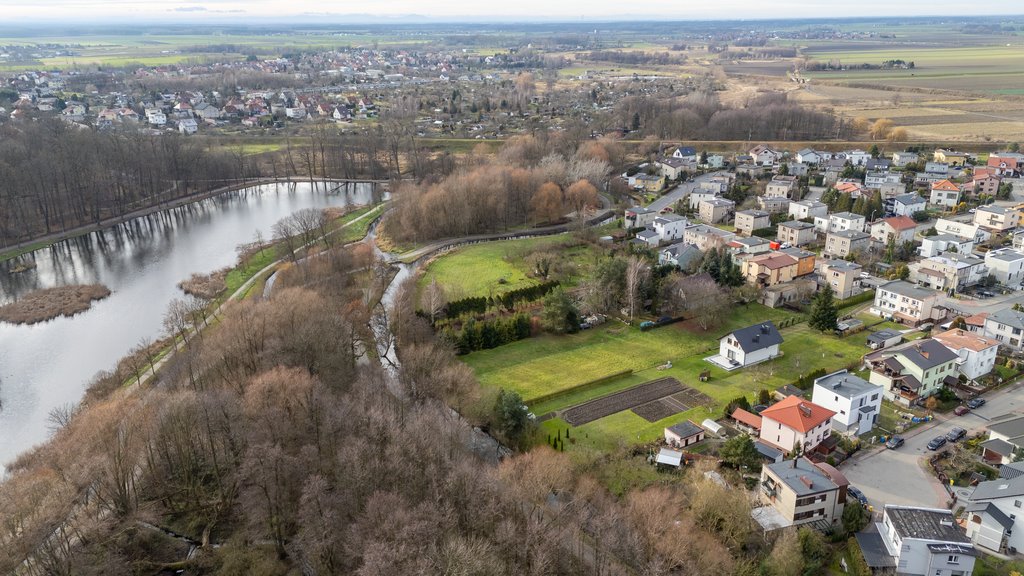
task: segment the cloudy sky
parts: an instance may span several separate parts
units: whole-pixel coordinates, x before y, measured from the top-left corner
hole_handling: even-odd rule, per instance
[[[5,22],[23,22],[35,20],[62,21],[164,20],[170,18],[181,20],[237,18],[243,16],[254,18],[337,16],[352,14],[391,16],[416,15],[451,19],[538,20],[555,19],[579,21],[618,18],[662,20],[816,17],[897,16],[908,15],[1007,14],[1006,3],[965,3],[951,0],[905,0],[901,2],[886,0],[861,0],[854,2],[835,0],[648,0],[634,3],[608,0],[518,0],[514,2],[485,2],[478,0],[376,0],[342,3],[319,0],[221,0],[184,2],[175,0],[0,0],[0,9]],[[1024,5],[1010,12],[1024,13]]]

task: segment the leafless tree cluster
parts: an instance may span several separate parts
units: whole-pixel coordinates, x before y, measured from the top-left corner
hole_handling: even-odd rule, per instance
[[[599,206],[598,187],[602,186],[610,170],[609,160],[619,154],[614,145],[592,141],[567,157],[553,150],[551,143],[526,136],[512,139],[494,159],[481,160],[435,183],[403,184],[395,193],[394,208],[385,220],[384,229],[388,236],[400,240],[424,240],[505,230],[526,222],[541,223],[556,222],[570,212],[582,213]]]
[[[9,123],[0,127],[0,246],[126,214],[133,210],[216,188],[253,173],[254,169],[245,159],[228,153],[210,151],[196,141],[172,133],[155,137],[139,133],[115,133],[76,129],[58,120],[42,120],[28,123]]]

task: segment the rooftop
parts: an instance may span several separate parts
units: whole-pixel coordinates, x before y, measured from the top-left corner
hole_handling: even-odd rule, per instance
[[[780,345],[784,340],[772,321],[770,321],[733,331],[730,335],[737,341],[737,345],[745,352],[748,353],[767,348],[774,345]]]
[[[833,218],[837,218],[851,220],[860,219],[864,221],[865,217],[860,215],[849,212],[838,212],[840,213],[835,213],[830,216]]]
[[[795,266],[799,261],[795,258],[786,254],[775,252],[758,256],[752,259],[751,262],[768,269],[773,270],[785,268],[791,266]]]
[[[823,407],[804,400],[797,396],[789,396],[761,412],[762,418],[768,418],[800,432],[804,433],[811,430],[827,421],[834,416],[835,412]]]
[[[855,240],[867,238],[871,235],[860,231],[854,230],[845,230],[837,232],[832,232],[828,235],[847,239],[851,240]]]
[[[806,222],[796,220],[794,221],[789,221],[780,223],[779,226],[798,230],[811,229],[815,228],[813,224]]]
[[[786,460],[765,466],[768,470],[799,497],[838,489],[838,485],[830,479],[810,461],[803,457],[792,460]]]
[[[905,204],[909,204],[926,203],[926,200],[917,194],[913,193],[909,193],[894,197],[893,200],[900,203]]]
[[[767,217],[770,215],[766,212],[761,210],[752,209],[748,210],[743,210],[736,213],[737,216],[744,215],[754,217],[756,218],[761,217]]]
[[[960,329],[952,329],[948,331],[934,335],[933,338],[949,348],[955,350],[966,349],[978,352],[1000,345],[998,341],[992,338],[985,337],[978,334]]]
[[[1024,329],[1024,312],[1017,311],[1010,308],[1006,308],[1001,310],[996,311],[989,314],[987,320],[988,320],[1015,328]]]
[[[879,289],[917,300],[922,300],[938,296],[939,292],[918,287],[911,283],[900,280],[896,280],[879,286]]]
[[[761,416],[752,413],[741,408],[736,408],[731,415],[733,419],[752,428],[759,429],[761,428],[762,420]]]
[[[910,538],[931,540],[946,542],[970,544],[969,540],[956,524],[952,512],[946,510],[885,505],[885,514],[889,519],[894,529],[903,539]]]
[[[676,434],[682,438],[687,438],[704,432],[703,428],[689,420],[679,423],[667,428],[670,431]]]
[[[886,218],[881,220],[895,230],[901,230],[914,229],[917,225],[913,219],[906,216],[897,216],[895,217]]]
[[[854,262],[843,260],[833,259],[825,262],[825,265],[831,270],[842,270],[850,272],[855,272],[861,270],[862,266]]]
[[[1024,495],[1024,477],[1018,477],[1016,478],[1001,478],[990,481],[982,482],[977,485],[969,498],[972,503],[985,500],[991,500],[1009,497],[1015,497]]]
[[[986,253],[986,260],[991,259],[1010,263],[1011,262],[1015,262],[1024,258],[1024,253],[1018,252],[1015,250],[1006,248],[1008,249],[1002,249],[990,251]]]
[[[884,329],[873,333],[868,336],[868,341],[881,343],[898,336],[902,336],[901,332],[891,329]]]
[[[882,392],[882,387],[873,384],[845,370],[837,372],[818,378],[814,381],[815,389],[815,393],[820,388],[837,395],[850,399],[875,391]]]
[[[901,348],[897,351],[903,358],[912,363],[922,370],[928,370],[932,368],[959,359],[958,355],[951,351],[936,340],[932,339],[927,339],[913,342]]]
[[[988,430],[992,433],[1012,439],[1024,436],[1024,415],[1012,414],[996,419],[992,419],[988,426]]]

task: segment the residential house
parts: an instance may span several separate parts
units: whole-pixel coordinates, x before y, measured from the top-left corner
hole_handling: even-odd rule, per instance
[[[849,194],[851,198],[856,199],[867,195],[869,191],[867,187],[862,183],[860,181],[848,179],[844,179],[837,182],[834,187],[836,191],[842,194]]]
[[[959,186],[947,179],[943,179],[932,183],[929,204],[945,208],[952,208],[959,204],[961,191]]]
[[[898,321],[915,325],[942,317],[942,313],[938,308],[941,293],[936,291],[924,289],[905,281],[897,280],[881,285],[877,288],[872,312],[885,317],[891,317]]]
[[[798,262],[796,258],[779,252],[770,252],[742,260],[741,270],[748,283],[762,288],[786,282],[792,281],[797,275]]]
[[[870,189],[876,190],[880,190],[883,186],[892,184],[901,185],[901,175],[898,173],[893,173],[886,171],[871,171],[866,173],[865,178],[865,186]]]
[[[664,429],[665,442],[674,447],[683,448],[697,444],[705,438],[705,431],[702,427],[688,420]]]
[[[781,519],[775,523],[778,528],[812,523],[825,529],[829,529],[840,524],[846,502],[849,483],[839,471],[825,463],[816,463],[804,457],[763,465],[759,487],[760,500],[771,507]]]
[[[886,245],[892,240],[897,246],[905,242],[914,240],[917,225],[911,217],[903,216],[895,216],[876,221],[870,226],[872,240]]]
[[[704,254],[695,246],[681,241],[661,249],[658,254],[658,259],[659,265],[671,265],[684,270],[689,270],[698,264]]]
[[[870,349],[875,350],[886,348],[900,344],[903,340],[903,334],[899,331],[892,329],[883,329],[870,334],[867,338],[866,344]]]
[[[150,108],[145,110],[147,123],[156,126],[162,126],[166,125],[167,117],[160,109]]]
[[[810,165],[816,165],[826,158],[825,156],[831,157],[831,155],[827,153],[821,153],[811,149],[806,148],[797,152],[795,159],[800,163]]]
[[[750,150],[748,153],[752,158],[755,163],[762,166],[774,164],[782,159],[783,153],[775,150],[765,145],[758,145]]]
[[[872,158],[871,154],[863,150],[857,149],[856,149],[843,152],[839,155],[845,158],[847,162],[854,166],[864,166]]]
[[[938,255],[945,251],[964,254],[969,254],[973,251],[974,243],[972,239],[963,238],[952,234],[940,234],[935,236],[926,236],[922,237],[922,243],[918,250],[919,254],[924,257],[930,257]]]
[[[757,199],[758,207],[770,214],[783,213],[787,212],[790,204],[790,200],[786,198],[763,196],[758,196]]]
[[[743,163],[737,165],[735,171],[737,175],[744,175],[753,178],[759,178],[769,172],[769,168],[765,166],[761,166],[756,164],[751,164]]]
[[[970,254],[964,254],[945,252],[910,264],[911,280],[923,287],[946,291],[953,290],[959,291],[966,287],[976,285],[986,276],[988,272],[983,260]]]
[[[179,119],[178,124],[179,133],[187,135],[195,134],[198,130],[198,126],[196,121],[191,118],[180,120]]]
[[[715,224],[727,221],[734,211],[735,205],[733,201],[722,198],[713,198],[715,199],[701,201],[698,206],[698,215],[700,220],[708,224]]]
[[[624,217],[624,225],[626,229],[635,228],[644,228],[653,225],[655,219],[659,216],[658,212],[644,207],[633,207],[625,210]]]
[[[685,228],[684,235],[684,241],[697,247],[702,252],[714,247],[715,248],[724,246],[734,238],[736,234],[707,225],[696,225]]]
[[[747,411],[741,408],[737,407],[730,416],[741,428],[755,436],[759,435],[762,424],[762,418],[758,415]]]
[[[973,217],[973,223],[986,229],[993,232],[1003,232],[1017,228],[1020,222],[1020,212],[1013,208],[1003,206],[991,205],[977,207]]]
[[[307,112],[305,108],[301,106],[297,106],[293,107],[285,107],[285,115],[288,119],[299,120],[303,120],[307,118]]]
[[[831,285],[837,299],[846,299],[860,292],[859,285],[859,278],[863,269],[859,264],[842,260],[827,260],[822,264],[819,276],[821,283]]]
[[[937,149],[933,155],[933,161],[944,163],[950,166],[961,166],[965,165],[967,157],[966,153],[943,149]]]
[[[853,230],[844,230],[846,231],[829,232],[826,238],[823,255],[827,257],[838,258],[844,258],[852,254],[867,251],[870,247],[870,235],[864,232]]]
[[[983,459],[991,464],[1004,466],[1019,460],[1019,455],[1024,452],[1024,414],[1010,413],[993,418],[987,423],[988,439],[981,443]]]
[[[877,188],[884,202],[885,201],[907,193],[907,186],[901,181],[899,182],[887,182],[882,184]]]
[[[964,511],[966,535],[974,545],[1002,554],[1024,549],[1024,476],[1017,475],[978,483],[968,498]],[[1012,472],[1016,467],[1012,463],[1002,466],[1000,473],[1009,468]],[[1022,521],[1022,527],[1015,526],[1019,515]]]
[[[994,367],[1000,341],[961,329],[952,329],[932,336],[933,338],[959,356],[958,372],[970,380],[975,380],[990,373]]]
[[[720,338],[720,348],[719,355],[729,365],[733,367],[745,367],[774,358],[780,355],[779,348],[784,340],[772,321],[762,323],[737,330]]]
[[[658,248],[661,243],[660,235],[655,231],[651,229],[644,229],[636,234],[635,240],[641,242],[651,248]]]
[[[925,163],[924,174],[926,177],[938,179],[944,178],[949,175],[950,172],[948,164],[934,161],[929,161]]]
[[[1014,153],[999,153],[995,154],[990,154],[988,158],[987,166],[995,169],[997,174],[1002,176],[1011,177],[1020,176],[1024,169],[1024,154]]]
[[[880,538],[884,547],[893,564],[879,568],[895,568],[896,574],[910,576],[971,576],[978,553],[967,537],[957,524],[951,510],[889,505],[885,505],[882,520],[878,525],[877,535],[873,532],[856,538],[866,550],[882,548],[876,544],[867,544],[868,539],[875,542]]]
[[[793,246],[792,247],[782,248],[778,251],[798,259],[798,266],[796,275],[799,277],[811,274],[815,271],[816,261],[817,255],[813,252]]]
[[[746,255],[753,255],[762,254],[770,251],[772,243],[767,239],[759,237],[734,237],[726,246],[730,253],[735,256]]]
[[[1024,230],[1020,230],[1013,233],[1012,240],[1012,247],[1019,251],[1024,251]]]
[[[654,219],[652,226],[662,242],[669,242],[683,238],[685,229],[689,226],[689,221],[685,218],[675,214],[667,213]]]
[[[635,188],[650,193],[659,193],[664,189],[666,180],[664,175],[637,174],[635,177]]]
[[[1024,279],[1024,253],[1011,248],[1003,248],[986,252],[984,262],[990,274],[994,276],[997,282],[1010,287],[1019,287]]]
[[[801,220],[812,219],[819,216],[824,217],[829,213],[827,205],[819,201],[805,200],[790,202],[789,206],[788,213],[794,220]]]
[[[720,193],[716,191],[702,189],[698,187],[691,192],[686,198],[688,201],[690,209],[695,211],[699,209],[700,203],[707,200],[714,200],[720,198]]]
[[[812,243],[816,240],[816,235],[814,226],[810,223],[793,220],[795,221],[784,222],[779,224],[777,230],[777,238],[779,242],[789,244],[793,246],[801,246]]]
[[[206,102],[200,102],[193,107],[193,114],[202,120],[207,121],[219,119],[223,114],[220,109]]]
[[[898,167],[903,167],[907,165],[918,161],[918,154],[914,152],[894,152],[892,155],[893,164]]]
[[[1002,345],[1017,351],[1024,350],[1024,313],[1010,308],[1006,308],[988,314],[984,321],[983,335],[997,339]]]
[[[834,158],[824,162],[823,166],[824,170],[824,174],[823,181],[825,185],[830,185],[837,182],[845,170],[847,163],[845,159],[839,158]]]
[[[762,423],[760,439],[787,453],[798,447],[802,453],[810,453],[824,440],[829,437],[831,430],[831,421],[836,412],[795,396],[790,396],[761,411]]]
[[[895,215],[912,217],[915,212],[921,212],[926,210],[926,200],[922,197],[915,193],[898,195],[886,201],[886,209]]]
[[[979,243],[984,242],[990,238],[991,234],[976,224],[961,222],[943,218],[938,218],[934,226],[936,230],[939,234],[951,234],[965,238],[973,239],[974,243]]]
[[[696,161],[698,158],[698,154],[694,146],[679,146],[672,152],[672,158],[690,161]]]
[[[696,160],[685,160],[673,157],[661,157],[656,161],[656,166],[662,176],[669,180],[678,180],[684,173],[696,171]]]
[[[735,218],[734,225],[736,232],[745,235],[750,236],[754,230],[766,228],[770,227],[770,215],[766,212],[759,210],[744,210],[735,213]]]
[[[815,217],[815,225],[818,230],[823,233],[839,232],[853,230],[851,231],[863,232],[865,228],[866,218],[860,215],[849,212],[840,212],[831,214],[826,218]]]
[[[865,356],[866,363],[871,367],[869,381],[874,384],[882,386],[887,399],[905,405],[911,405],[937,393],[943,386],[956,384],[958,379],[956,375],[959,356],[934,339],[925,339],[906,343],[902,345],[870,353]]]
[[[725,160],[723,156],[719,154],[708,154],[707,157],[706,167],[716,169],[721,168],[725,165]]]
[[[764,195],[770,197],[777,197],[792,198],[793,194],[798,188],[799,183],[796,176],[784,175],[786,176],[776,176],[767,184]]]
[[[832,429],[837,432],[859,436],[868,433],[876,424],[880,413],[883,394],[882,387],[871,383],[844,369],[825,376],[815,379],[812,391],[812,402],[834,412],[831,423]]]
[[[974,194],[984,194],[995,197],[998,191],[1002,181],[1000,176],[988,173],[975,173],[972,177],[971,187]]]

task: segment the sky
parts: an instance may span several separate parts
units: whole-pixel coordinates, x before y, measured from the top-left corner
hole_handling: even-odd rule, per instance
[[[0,0],[0,10],[6,23],[50,22],[157,21],[237,20],[241,18],[267,20],[284,17],[332,21],[348,14],[394,17],[414,15],[440,19],[508,20],[525,21],[551,20],[576,21],[620,19],[641,20],[716,20],[789,18],[865,17],[922,15],[993,15],[1006,14],[1006,3],[966,3],[950,0],[859,0],[855,2],[836,0],[646,0],[630,4],[619,0],[518,0],[514,2],[496,3],[477,0],[373,0],[343,3],[320,0],[208,0],[204,1],[154,0]],[[1012,12],[1024,12],[1024,6]]]

